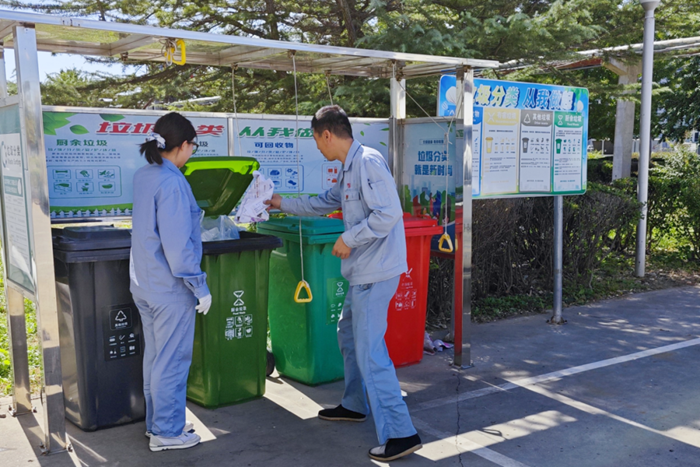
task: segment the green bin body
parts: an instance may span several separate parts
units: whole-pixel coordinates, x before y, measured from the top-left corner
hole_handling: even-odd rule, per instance
[[[261,397],[265,390],[267,354],[267,319],[269,268],[270,252],[282,244],[281,239],[249,232],[240,232],[240,239],[204,242],[201,269],[207,274],[207,281],[212,297],[212,305],[207,315],[196,314],[193,356],[188,379],[187,398],[200,405],[210,408],[234,404]],[[253,179],[253,171],[260,167],[253,157],[202,157],[190,159],[181,170],[189,182],[196,200],[205,216],[216,217],[229,214]]]
[[[270,252],[282,244],[278,238],[242,231],[240,240],[228,240],[203,243],[202,270],[207,273],[207,281],[212,297],[212,305],[207,315],[196,314],[193,356],[188,379],[187,396],[189,400],[208,408],[229,405],[261,397],[264,393],[266,373],[268,285]]]
[[[294,298],[296,288],[301,279],[301,269],[299,223],[299,217],[278,218],[258,225],[258,232],[273,235],[282,239],[284,246],[272,252],[270,263],[269,301],[268,306],[271,342],[277,370],[280,374],[305,384],[316,385],[342,379],[344,374],[343,362],[337,339],[337,324],[349,286],[341,274],[341,260],[331,254],[334,245],[344,228],[343,221],[338,219],[307,217],[302,218],[302,235],[305,279],[309,284],[313,297],[311,303],[295,303]]]

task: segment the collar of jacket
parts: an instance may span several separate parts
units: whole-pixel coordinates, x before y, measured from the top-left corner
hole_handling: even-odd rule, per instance
[[[346,157],[345,163],[343,165],[343,171],[347,171],[349,170],[357,152],[358,152],[361,147],[361,145],[357,140],[353,140],[353,142],[350,148]]]
[[[163,162],[162,166],[178,174],[182,174],[182,172],[176,167],[174,163],[169,160],[165,158],[162,158]]]

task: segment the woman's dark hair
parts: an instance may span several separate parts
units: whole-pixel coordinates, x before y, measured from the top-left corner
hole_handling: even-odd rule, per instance
[[[331,105],[323,107],[316,112],[311,122],[311,126],[313,130],[317,135],[321,135],[325,130],[329,130],[333,135],[346,139],[352,139],[353,137],[351,124],[344,110],[339,105]]]
[[[144,155],[149,164],[157,163],[159,165],[163,163],[161,152],[167,152],[175,148],[180,146],[185,142],[193,142],[197,135],[191,122],[180,114],[176,112],[171,112],[159,118],[154,125],[153,132],[161,136],[165,141],[165,148],[158,148],[158,140],[146,141],[140,145],[140,154]]]

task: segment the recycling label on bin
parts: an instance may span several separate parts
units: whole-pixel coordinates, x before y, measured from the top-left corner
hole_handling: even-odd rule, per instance
[[[137,330],[137,325],[138,314],[133,305],[121,305],[105,309],[103,329],[104,331],[104,354],[107,361],[136,356],[141,354],[140,336]]]
[[[346,295],[349,289],[349,285],[348,281],[341,277],[327,279],[327,296],[326,319],[326,325],[333,324],[338,322],[342,311]]]
[[[231,308],[232,317],[226,317],[225,332],[225,336],[226,340],[241,339],[253,337],[253,314],[248,312],[245,302],[245,291],[239,290],[233,292],[233,302]]]
[[[411,276],[412,268],[401,276],[399,285],[393,299],[395,310],[400,311],[415,309],[417,306],[417,289]]]

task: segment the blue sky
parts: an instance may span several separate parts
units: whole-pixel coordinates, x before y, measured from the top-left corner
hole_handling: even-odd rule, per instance
[[[123,65],[117,64],[110,66],[102,64],[88,63],[84,56],[79,55],[61,54],[53,55],[47,52],[38,52],[39,71],[42,83],[46,80],[46,76],[50,74],[54,74],[64,70],[75,68],[86,71],[94,72],[99,71],[108,73],[114,75],[123,75]],[[13,49],[7,48],[5,51],[5,70],[8,81],[16,81],[15,76],[15,58]]]

